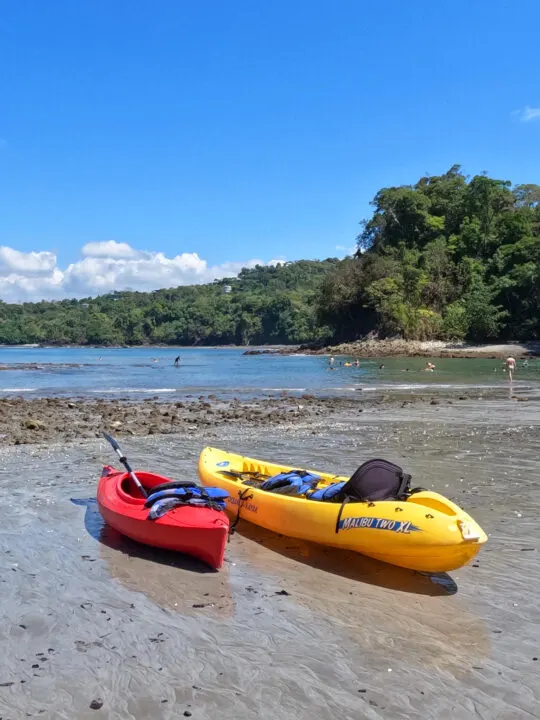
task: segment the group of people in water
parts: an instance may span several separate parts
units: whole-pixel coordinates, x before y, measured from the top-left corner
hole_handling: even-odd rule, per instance
[[[356,359],[352,362],[347,361],[343,363],[340,362],[339,365],[345,367],[359,367],[360,363],[359,359]],[[335,360],[333,356],[331,356],[329,361],[329,365],[330,369],[334,369],[334,366]]]
[[[512,357],[508,357],[505,361],[503,369],[503,372],[508,372],[510,382],[512,382],[516,367],[516,360]],[[347,361],[338,363],[340,366],[347,367],[360,367],[360,361],[357,357],[353,362]],[[436,368],[436,365],[427,360],[424,369],[425,372],[434,372]],[[335,370],[335,360],[334,356],[330,356],[329,361],[329,370]],[[180,367],[181,357],[179,354],[175,359],[173,363],[175,367]],[[382,362],[379,366],[379,370],[384,370],[385,366]],[[409,367],[401,369],[401,372],[409,372]],[[529,361],[525,360],[522,366],[527,367]],[[154,363],[158,362],[158,358],[153,358]],[[99,360],[103,359],[100,355]]]
[[[357,357],[353,362],[345,361],[347,362],[340,362],[338,366],[349,367],[360,367],[360,362]],[[428,361],[425,366],[424,370],[432,372],[435,370],[436,366],[432,363]],[[329,369],[335,369],[335,360],[334,356],[330,356],[329,363]],[[379,366],[379,370],[384,370],[385,366],[382,362]],[[406,368],[401,370],[401,372],[408,372],[410,368]]]
[[[512,382],[516,367],[516,360],[512,357],[508,357],[505,361],[503,369],[503,372],[508,372],[510,382]],[[353,362],[348,361],[341,363],[340,361],[339,365],[345,367],[360,367],[360,362],[357,357]],[[424,372],[434,372],[437,366],[430,361],[426,361],[425,367],[423,368]],[[334,356],[330,356],[329,361],[329,369],[331,370],[335,369],[335,360]],[[379,370],[383,370],[385,367],[384,363],[379,365]],[[401,369],[401,372],[409,372],[409,367]],[[523,364],[524,368],[528,366],[528,362],[526,359]]]
[[[175,359],[173,364],[175,368],[176,367],[179,367],[181,359],[181,357],[179,354]],[[154,358],[156,357],[152,358],[152,362],[155,364],[159,363],[159,358]]]

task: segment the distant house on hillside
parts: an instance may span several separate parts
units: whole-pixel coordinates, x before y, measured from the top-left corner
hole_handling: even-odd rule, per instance
[[[232,292],[232,286],[228,285],[223,285],[222,288],[222,293],[224,294],[228,294]]]

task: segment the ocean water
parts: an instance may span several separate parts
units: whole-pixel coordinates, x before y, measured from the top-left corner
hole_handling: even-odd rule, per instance
[[[297,395],[308,393],[323,396],[345,396],[357,392],[396,390],[407,392],[509,388],[509,381],[501,360],[473,359],[433,359],[437,369],[433,372],[424,372],[426,358],[403,358],[361,359],[359,367],[345,367],[346,357],[336,358],[334,369],[330,369],[328,356],[290,355],[245,355],[242,348],[62,348],[0,347],[0,396],[12,395],[90,397],[127,397],[131,399],[158,396],[163,399],[183,398],[188,395],[215,394],[223,398],[237,397],[241,399],[265,396],[285,391]],[[519,361],[513,388],[540,390],[540,360],[532,359],[524,363]],[[174,358],[181,355],[180,367],[174,367]]]

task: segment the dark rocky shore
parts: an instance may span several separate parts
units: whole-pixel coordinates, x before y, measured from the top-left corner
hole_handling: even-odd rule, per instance
[[[20,397],[0,400],[0,444],[26,444],[100,437],[103,431],[114,432],[117,436],[128,435],[145,436],[195,432],[203,428],[207,429],[225,424],[273,425],[290,422],[301,416],[306,417],[322,412],[322,407],[331,412],[335,402],[318,400],[306,395],[302,398],[283,397],[242,403],[238,400],[221,401],[213,395],[182,402],[160,402],[157,397],[143,401],[126,401],[110,399],[85,400],[53,398],[27,399]]]
[[[362,358],[405,357],[451,358],[462,358],[469,359],[476,358],[503,359],[511,355],[518,358],[534,357],[540,355],[540,342],[534,341],[519,343],[506,343],[475,345],[464,343],[454,343],[439,341],[425,341],[394,339],[363,339],[344,343],[324,346],[319,344],[310,343],[298,346],[292,346],[276,348],[267,348],[249,349],[245,351],[245,355],[277,354],[282,355],[298,354],[315,355],[341,355]]]
[[[228,425],[240,425],[252,427],[290,426],[300,424],[307,425],[328,420],[334,416],[356,418],[359,413],[395,410],[401,413],[416,408],[430,411],[464,401],[480,401],[487,397],[493,399],[509,397],[505,389],[482,394],[477,391],[439,393],[434,394],[393,392],[384,394],[364,393],[359,388],[352,398],[322,398],[306,394],[298,397],[282,393],[278,396],[249,401],[223,400],[212,394],[180,402],[162,402],[156,397],[142,401],[126,401],[114,399],[79,399],[45,398],[27,399],[20,396],[0,399],[0,444],[9,445],[33,444],[77,440],[101,437],[103,430],[119,436],[139,436],[184,434],[189,435]],[[514,396],[514,401],[527,401],[526,397]]]

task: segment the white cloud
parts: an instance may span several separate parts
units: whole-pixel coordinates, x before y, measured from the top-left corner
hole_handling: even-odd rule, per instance
[[[87,243],[81,250],[82,259],[62,269],[58,266],[56,254],[51,252],[22,252],[6,246],[0,246],[0,299],[9,302],[16,302],[91,296],[128,288],[143,291],[176,286],[211,282],[215,279],[236,276],[243,267],[253,267],[258,264],[275,265],[285,260],[272,260],[266,263],[258,259],[252,259],[245,262],[232,262],[211,266],[196,253],[182,253],[171,258],[160,252],[137,251],[126,243],[111,241]]]
[[[336,250],[340,251],[342,257],[345,256],[351,256],[355,254],[357,250],[357,247],[355,246],[348,247],[343,245],[336,245]]]
[[[25,275],[49,275],[56,265],[56,254],[49,252],[33,252],[25,253],[6,246],[0,246],[0,277],[6,272],[21,272]]]
[[[89,257],[108,258],[108,257],[121,258],[129,258],[134,257],[139,253],[126,243],[120,243],[110,239],[109,241],[91,242],[84,245],[82,249],[82,254]]]
[[[521,110],[516,112],[517,117],[523,122],[529,122],[533,120],[540,119],[540,107],[534,107],[526,106]]]

